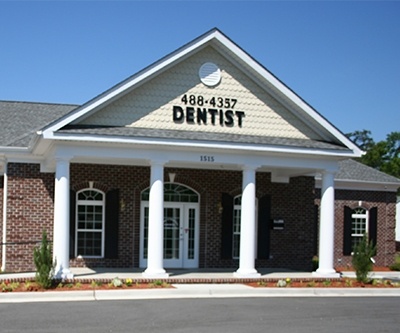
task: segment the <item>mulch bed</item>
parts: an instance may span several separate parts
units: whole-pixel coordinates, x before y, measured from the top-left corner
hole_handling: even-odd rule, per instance
[[[284,283],[277,281],[262,282],[257,282],[247,283],[246,285],[257,288],[278,288],[280,283],[283,288],[400,288],[400,284],[385,280],[381,280],[369,283],[356,282],[356,279],[352,279],[344,278],[345,279],[319,280],[304,280],[285,282]]]

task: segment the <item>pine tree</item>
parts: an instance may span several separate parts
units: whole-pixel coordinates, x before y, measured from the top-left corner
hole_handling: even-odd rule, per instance
[[[372,271],[373,265],[372,258],[376,252],[376,247],[373,243],[368,240],[367,234],[364,234],[362,239],[354,248],[354,252],[353,256],[352,261],[353,266],[356,272],[356,277],[357,281],[366,283],[370,280],[368,276],[370,271]]]
[[[48,242],[47,238],[47,234],[45,230],[43,230],[41,243],[40,246],[34,248],[33,259],[34,257],[34,262],[36,269],[35,281],[42,287],[46,289],[50,288],[52,285],[54,277],[54,272],[56,264],[52,258],[51,248]]]

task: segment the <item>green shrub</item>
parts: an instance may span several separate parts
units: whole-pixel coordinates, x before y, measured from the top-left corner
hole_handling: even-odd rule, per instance
[[[352,264],[354,268],[356,273],[356,277],[357,281],[365,283],[369,281],[369,277],[368,276],[373,267],[373,263],[371,259],[376,252],[376,248],[371,242],[370,243],[366,234],[365,233],[362,239],[355,247],[352,260]]]
[[[319,267],[319,260],[318,256],[314,256],[312,259],[312,271],[316,271]]]
[[[53,282],[56,263],[57,262],[53,262],[51,248],[48,242],[47,238],[47,234],[45,230],[43,230],[41,243],[40,246],[34,248],[33,257],[36,270],[35,280],[41,287],[47,289],[51,287]]]
[[[398,252],[395,257],[395,263],[389,267],[390,269],[391,270],[396,271],[400,271],[400,255]]]

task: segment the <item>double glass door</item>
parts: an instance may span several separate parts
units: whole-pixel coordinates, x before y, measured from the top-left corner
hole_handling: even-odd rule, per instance
[[[198,268],[198,203],[184,203],[164,202],[164,218],[163,261],[164,268]],[[149,244],[148,243],[148,224],[149,208],[148,203],[142,202],[141,244],[140,267],[147,267],[147,256]]]

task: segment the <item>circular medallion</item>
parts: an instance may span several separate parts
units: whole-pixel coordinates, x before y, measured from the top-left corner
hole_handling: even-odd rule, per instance
[[[221,78],[221,71],[219,67],[215,64],[210,62],[207,62],[202,65],[199,70],[199,75],[201,82],[207,86],[214,86],[218,84],[220,82]]]

